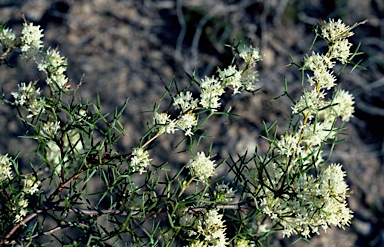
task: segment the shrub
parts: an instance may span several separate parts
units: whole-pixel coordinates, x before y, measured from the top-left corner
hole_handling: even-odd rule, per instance
[[[342,63],[340,74],[348,63],[353,65],[353,69],[359,66],[351,60],[359,54],[358,48],[351,52],[352,45],[347,39],[353,35],[352,29],[364,22],[348,27],[342,20],[322,22],[314,28],[316,36],[314,42],[320,37],[329,44],[326,53],[311,53],[299,63],[292,60],[291,65],[302,71],[302,96],[296,100],[290,96],[286,82],[284,96],[292,100],[292,113],[287,131],[277,137],[277,122],[265,127],[262,137],[269,142],[269,150],[261,154],[257,149],[243,155],[229,156],[224,160],[216,160],[212,150],[194,151],[201,138],[205,138],[204,124],[214,115],[232,116],[231,110],[223,111],[222,98],[225,92],[232,91],[233,95],[248,92],[257,96],[254,83],[258,78],[256,64],[263,59],[258,48],[240,43],[229,46],[234,52],[233,62],[228,68],[218,69],[216,74],[199,80],[190,74],[190,85],[180,90],[172,81],[167,87],[159,102],[168,96],[172,103],[162,112],[158,102],[153,106],[153,122],[149,123],[139,145],[127,153],[117,152],[115,145],[124,132],[120,119],[125,105],[111,114],[101,113],[99,99],[94,104],[75,98],[82,85],[70,85],[66,76],[67,60],[54,48],[45,49],[42,40],[43,30],[26,20],[20,37],[5,25],[0,26],[1,64],[8,65],[7,59],[13,51],[19,49],[22,59],[35,61],[38,69],[46,74],[47,89],[37,88],[37,80],[18,84],[18,90],[9,94],[3,91],[1,99],[15,108],[26,129],[25,137],[36,140],[35,154],[37,158],[31,165],[31,173],[22,173],[18,165],[18,155],[0,155],[0,187],[1,223],[0,244],[41,245],[40,236],[50,235],[63,245],[109,245],[126,243],[130,246],[262,246],[271,233],[281,230],[284,237],[295,235],[308,239],[321,228],[326,229],[333,225],[340,227],[348,226],[354,214],[347,206],[348,189],[341,164],[328,163],[331,152],[323,152],[327,148],[331,151],[338,142],[344,123],[349,121],[354,111],[354,97],[338,86],[334,70],[336,63]],[[151,161],[151,151],[161,135],[171,136],[181,132],[185,137],[181,143],[187,143],[191,158],[183,167],[175,168],[165,161],[159,165]],[[235,177],[231,183],[224,183],[225,177],[218,177],[215,170],[221,166],[228,166],[228,176]],[[97,192],[92,187],[92,183],[102,183]],[[199,88],[199,92],[193,91],[193,85]]]

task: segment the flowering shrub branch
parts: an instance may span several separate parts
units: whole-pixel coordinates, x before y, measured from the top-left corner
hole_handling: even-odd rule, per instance
[[[226,160],[216,161],[210,150],[194,153],[194,148],[204,136],[204,124],[214,115],[230,116],[230,110],[223,112],[222,97],[230,89],[233,95],[245,92],[256,93],[254,82],[258,80],[256,65],[262,58],[258,48],[241,44],[230,46],[236,56],[230,66],[198,81],[191,75],[191,84],[182,90],[170,83],[160,101],[154,105],[152,122],[140,141],[140,145],[132,148],[130,153],[120,154],[114,146],[125,132],[120,121],[126,103],[110,115],[101,112],[99,99],[93,104],[76,100],[76,93],[80,86],[72,89],[65,74],[68,60],[52,48],[45,49],[42,40],[43,30],[25,20],[20,38],[4,24],[0,28],[1,64],[6,66],[9,54],[16,49],[20,50],[22,59],[35,61],[39,70],[45,72],[49,95],[45,95],[45,89],[37,88],[37,80],[18,85],[18,90],[10,94],[2,93],[1,100],[15,108],[27,128],[26,137],[36,140],[37,146],[35,150],[38,160],[31,165],[31,173],[25,174],[20,172],[16,156],[0,155],[0,205],[2,209],[0,221],[4,228],[0,231],[0,244],[38,244],[39,237],[49,235],[62,244],[111,245],[120,241],[131,242],[130,246],[242,246],[263,245],[271,233],[281,230],[285,238],[295,235],[308,239],[321,228],[325,230],[332,225],[343,227],[350,224],[353,215],[347,204],[348,186],[344,180],[346,175],[340,164],[328,164],[328,157],[323,151],[326,146],[334,146],[345,122],[349,121],[354,111],[354,99],[351,94],[337,86],[334,71],[336,64],[354,64],[352,60],[359,52],[351,52],[352,45],[347,39],[354,34],[351,30],[364,22],[349,27],[340,20],[323,22],[315,29],[316,37],[324,39],[328,44],[328,52],[308,54],[300,64],[292,60],[291,66],[297,66],[303,73],[302,81],[303,87],[302,95],[297,101],[289,94],[286,82],[284,95],[293,100],[291,125],[281,137],[277,137],[277,125],[265,126],[265,139],[270,143],[268,152],[239,155],[237,159],[230,155]],[[173,168],[166,163],[154,164],[150,152],[161,135],[172,135],[182,132],[192,157],[189,162],[179,169]],[[235,179],[230,183],[225,183],[223,177],[216,177],[217,167],[227,165]],[[168,94],[172,101],[166,111],[160,111],[160,102]],[[78,229],[75,235],[62,230],[66,229]],[[101,183],[99,188],[93,188],[92,183]],[[199,89],[198,93],[193,90],[194,85]]]

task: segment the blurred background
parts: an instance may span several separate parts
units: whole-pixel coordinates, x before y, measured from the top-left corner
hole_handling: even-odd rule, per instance
[[[151,109],[164,91],[164,85],[174,79],[181,86],[185,86],[190,82],[185,73],[196,71],[197,78],[214,73],[218,66],[222,68],[231,64],[232,51],[223,45],[242,40],[248,41],[261,48],[261,52],[265,57],[258,67],[260,79],[257,84],[261,89],[255,96],[244,94],[233,97],[229,94],[224,97],[225,110],[232,106],[232,112],[241,116],[230,118],[227,124],[223,118],[215,118],[207,124],[207,135],[216,137],[203,142],[199,147],[202,151],[213,141],[213,153],[218,154],[217,158],[225,158],[229,152],[243,154],[247,149],[253,151],[257,144],[262,148],[267,144],[257,137],[263,130],[263,122],[270,123],[277,119],[281,130],[286,126],[286,118],[290,116],[290,104],[287,99],[271,100],[283,92],[283,82],[286,77],[289,92],[297,99],[301,92],[300,73],[295,67],[286,67],[290,62],[289,54],[299,63],[305,54],[311,54],[310,47],[314,37],[312,26],[324,20],[341,18],[348,25],[368,19],[367,23],[355,29],[355,34],[351,39],[355,49],[361,41],[360,50],[366,53],[357,59],[363,59],[362,64],[367,70],[357,69],[350,73],[350,67],[338,77],[340,85],[354,95],[356,103],[355,117],[346,125],[347,141],[337,146],[330,161],[342,163],[352,192],[348,202],[354,213],[352,225],[344,230],[335,228],[312,238],[313,244],[298,242],[294,246],[384,246],[384,178],[383,174],[384,134],[384,18],[384,0],[337,0],[333,1],[317,0],[308,1],[288,0],[180,0],[176,1],[124,0],[0,0],[0,22],[5,22],[17,32],[21,32],[22,22],[21,13],[25,14],[27,19],[44,28],[44,46],[57,47],[62,55],[68,58],[68,77],[73,88],[82,81],[82,85],[78,93],[81,98],[93,101],[100,95],[102,112],[110,112],[119,107],[128,99],[128,104],[122,120],[126,133],[116,149],[125,153],[138,144],[140,138],[146,131],[145,123],[152,120],[152,115],[143,112]],[[15,138],[23,134],[23,125],[15,118],[16,111],[1,103],[0,108],[0,153],[14,155],[21,149],[21,154],[28,154],[34,142]],[[14,56],[10,60],[14,68],[0,67],[0,85],[8,93],[17,90],[17,84],[41,77],[40,87],[44,85],[44,76],[34,69],[33,60],[25,64]],[[173,147],[183,138],[182,134],[171,138],[162,138],[155,152],[150,153],[156,163],[167,161],[176,166],[184,163],[189,158],[182,155],[176,155]],[[271,241],[271,246],[290,246],[296,239],[282,239],[278,233]],[[325,42],[317,42],[314,51],[325,51]]]

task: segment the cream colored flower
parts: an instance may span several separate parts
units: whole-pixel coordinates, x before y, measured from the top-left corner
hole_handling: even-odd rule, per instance
[[[346,91],[342,89],[339,89],[336,93],[335,97],[332,103],[335,104],[332,109],[337,113],[337,115],[341,117],[343,121],[348,122],[353,115],[354,111],[354,99],[353,95]]]
[[[190,174],[195,177],[200,181],[203,182],[207,182],[208,179],[216,173],[214,173],[215,169],[215,162],[210,160],[211,156],[205,156],[204,152],[199,152],[194,158],[190,160],[186,167],[190,170]]]
[[[225,87],[229,87],[232,88],[234,94],[240,93],[240,88],[242,87],[241,78],[241,71],[239,71],[234,67],[236,66],[229,66],[229,67],[223,70],[218,69],[219,75],[219,76]]]
[[[41,39],[44,35],[42,30],[39,25],[34,27],[33,23],[24,23],[23,26],[22,35],[21,39],[22,43],[21,50],[23,54],[23,58],[28,59],[34,57],[37,53],[43,46],[43,42]]]
[[[18,85],[18,92],[12,92],[11,94],[15,99],[15,103],[16,105],[25,106],[30,114],[26,118],[30,118],[39,114],[45,111],[45,102],[44,98],[41,98],[40,95],[41,92],[39,88],[36,89],[35,86],[36,82],[31,81],[27,86],[24,82]]]
[[[235,241],[235,245],[233,246],[238,247],[249,247],[250,245],[249,246],[249,241],[244,239],[238,239]]]
[[[239,56],[248,64],[252,67],[255,63],[256,62],[261,60],[262,59],[259,48],[257,47],[243,45],[238,47],[239,52]]]
[[[236,190],[234,190],[227,184],[225,184],[224,182],[221,184],[217,184],[214,191],[215,197],[216,202],[231,202],[233,199],[235,195]]]
[[[138,172],[141,174],[146,171],[146,167],[150,165],[150,161],[153,159],[149,159],[149,153],[148,151],[143,149],[144,148],[134,148],[132,152],[132,157],[129,164],[130,164],[131,167],[133,172]]]
[[[322,35],[328,42],[333,43],[334,43],[339,40],[347,38],[353,35],[353,32],[351,32],[351,28],[345,24],[340,19],[335,22],[334,19],[330,19],[328,22],[324,21],[321,26]]]
[[[218,213],[218,212],[215,208],[203,213],[199,218],[197,222],[197,232],[202,235],[205,239],[201,242],[207,245],[202,246],[210,246],[225,247],[227,243],[226,238],[224,221],[222,219],[223,215]]]
[[[185,131],[185,135],[188,136],[192,136],[193,134],[192,130],[197,124],[197,119],[195,114],[191,112],[189,112],[186,114],[181,115],[180,119],[177,120],[176,125],[179,128]]]
[[[40,134],[45,137],[49,138],[53,138],[55,137],[57,132],[60,128],[60,122],[54,122],[50,121],[46,123],[44,123],[42,124],[42,128]]]
[[[34,175],[28,175],[24,180],[24,185],[23,192],[27,194],[33,195],[34,193],[38,192],[38,188],[41,182],[40,181],[36,181],[36,177],[32,176]]]
[[[5,180],[8,179],[12,179],[13,177],[11,169],[11,166],[12,164],[10,160],[7,156],[7,154],[5,155],[0,155],[0,183]]]
[[[196,108],[198,104],[198,99],[195,99],[190,91],[187,91],[184,95],[184,92],[180,92],[177,96],[175,96],[173,105],[175,106],[175,109],[181,109],[181,110],[183,113],[188,111],[192,109],[192,110]]]
[[[192,226],[194,222],[195,218],[192,214],[187,213],[185,214],[181,217],[180,217],[179,221],[180,225],[185,227],[188,226]]]
[[[5,28],[4,27],[5,26],[0,27],[0,47],[6,48],[9,47],[13,46],[16,39],[16,36],[12,30],[13,29],[7,28],[9,27]]]

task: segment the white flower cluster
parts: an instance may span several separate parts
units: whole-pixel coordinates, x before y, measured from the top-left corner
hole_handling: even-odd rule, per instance
[[[176,126],[182,130],[186,131],[185,132],[185,135],[190,136],[194,135],[193,134],[193,129],[197,124],[197,119],[196,114],[192,113],[193,112],[188,112],[188,113],[181,115],[177,122],[176,121]]]
[[[14,223],[18,223],[18,222],[22,221],[22,219],[26,216],[28,211],[27,210],[26,208],[28,207],[28,200],[19,198],[21,199],[17,199],[18,202],[17,203],[15,198],[12,202],[13,206],[14,205],[12,208],[13,211],[17,212],[16,217],[15,215]]]
[[[22,52],[22,58],[27,59],[34,58],[38,65],[38,69],[45,72],[47,76],[46,82],[49,86],[52,94],[60,90],[69,90],[68,80],[64,74],[67,67],[67,59],[61,57],[58,51],[50,48],[45,52],[43,52],[43,41],[40,39],[44,36],[39,26],[34,26],[33,23],[24,23],[21,38],[21,44],[20,48]],[[30,114],[26,118],[30,118],[44,112],[46,107],[45,102],[45,98],[40,96],[41,90],[35,87],[37,80],[26,85],[24,82],[18,85],[18,92],[13,92],[12,95],[14,96],[16,105],[25,106]],[[6,46],[15,45],[16,36],[10,28],[0,27],[0,44],[4,49]],[[42,60],[36,59],[38,54],[41,54]],[[12,47],[13,50],[16,47]]]
[[[124,193],[125,202],[123,206],[126,209],[130,209],[135,210],[142,209],[144,205],[148,200],[149,198],[149,194],[147,193],[142,193],[139,188],[135,188],[135,191],[129,191],[128,194]]]
[[[32,195],[38,192],[38,186],[39,186],[41,182],[40,181],[36,181],[36,177],[32,176],[33,175],[29,175],[25,178],[24,183],[23,193]]]
[[[229,66],[229,67],[223,70],[218,69],[219,74],[219,78],[222,80],[222,84],[233,89],[233,94],[240,93],[240,91],[239,91],[242,86],[241,77],[241,71],[237,70],[238,69],[234,66]]]
[[[3,25],[1,28],[0,26],[0,47],[4,48],[2,49],[4,50],[8,48],[9,47],[13,47],[14,44],[16,40],[16,36],[12,30],[13,29],[7,28],[9,27],[5,28]]]
[[[257,81],[257,72],[254,68],[257,62],[261,60],[259,49],[252,46],[237,46],[237,51],[240,58],[244,60],[245,66],[241,69],[236,68],[236,66],[230,66],[223,70],[218,69],[218,76],[204,77],[199,84],[201,90],[200,97],[196,97],[189,91],[179,93],[173,97],[173,105],[176,110],[180,110],[180,114],[172,119],[170,115],[166,113],[161,113],[154,111],[153,123],[158,130],[158,135],[165,133],[169,134],[174,132],[179,129],[184,131],[186,136],[194,136],[194,129],[198,124],[198,117],[195,111],[200,109],[205,109],[214,112],[221,106],[220,100],[226,88],[231,88],[234,94],[240,93],[243,90],[255,91],[254,81]],[[202,182],[206,182],[210,176],[214,175],[215,165],[213,161],[203,153],[198,153],[194,159],[192,159],[186,167],[190,169],[190,174]],[[142,167],[133,169],[136,171],[144,172],[146,167],[149,162],[145,161],[141,164],[139,159],[135,159],[134,167]],[[233,191],[226,192],[216,192],[218,199],[229,200]]]
[[[141,175],[144,171],[145,172],[146,167],[150,165],[150,161],[153,159],[149,159],[149,155],[148,151],[143,149],[144,148],[134,148],[132,152],[132,157],[129,163],[133,172],[139,172]]]
[[[21,50],[23,54],[23,58],[28,59],[29,59],[35,56],[40,50],[43,46],[43,42],[41,39],[44,35],[42,30],[39,25],[34,27],[33,23],[24,23],[23,25],[24,27],[22,31],[22,34],[21,39],[22,43]]]
[[[179,222],[181,226],[186,227],[192,226],[194,224],[195,218],[193,215],[194,214],[187,213],[185,214],[181,217],[180,216]]]
[[[249,67],[254,67],[256,62],[260,61],[262,58],[260,54],[259,49],[258,47],[255,47],[243,45],[238,47],[239,55],[245,62]]]
[[[220,99],[221,95],[224,94],[225,90],[224,89],[218,81],[217,77],[211,76],[213,77],[208,77],[206,76],[201,80],[200,85],[202,93],[201,94],[200,104],[203,108],[207,109],[211,108],[213,109],[217,109],[221,106]]]
[[[192,93],[188,91],[184,94],[185,93],[181,92],[174,98],[174,102],[173,104],[176,110],[177,109],[181,109],[181,113],[179,116],[177,121],[175,121],[175,127],[185,131],[185,135],[190,136],[194,135],[193,134],[193,127],[197,125],[197,118],[195,114],[193,112],[197,107],[198,103],[198,99],[195,99],[192,94]],[[172,120],[169,120],[166,126],[171,125]]]
[[[158,113],[156,111],[153,120],[153,124],[159,126],[159,133],[161,134],[165,133],[169,134],[172,133],[172,134],[177,130],[176,125],[176,121],[171,119],[169,115],[166,113]]]
[[[336,41],[342,41],[349,42],[345,38],[353,34],[347,26],[340,21],[336,22],[330,19],[330,22],[323,24],[322,29],[323,35],[329,43],[329,49],[326,55],[313,53],[311,56],[307,56],[304,62],[304,67],[312,72],[312,76],[308,76],[308,82],[314,88],[311,90],[304,90],[303,95],[297,103],[292,108],[293,115],[299,113],[304,117],[300,127],[302,132],[300,138],[304,140],[308,140],[307,147],[319,145],[328,138],[335,138],[337,130],[333,126],[337,118],[339,117],[346,122],[350,120],[354,111],[354,103],[352,95],[345,91],[340,89],[334,90],[333,97],[329,100],[326,99],[327,90],[331,90],[335,87],[336,79],[331,70],[335,65],[337,60],[344,64],[350,55],[350,46],[343,46],[343,51],[334,47]],[[318,141],[308,141],[316,135]]]
[[[36,178],[32,175],[27,175],[23,180],[23,188],[21,193],[15,198],[11,200],[12,209],[16,214],[14,221],[16,223],[20,222],[27,214],[27,208],[29,203],[25,196],[28,195],[32,195],[38,192],[38,188],[41,182],[36,180]],[[14,178],[12,173],[11,168],[12,163],[7,155],[0,155],[0,185],[5,181],[9,181]]]
[[[24,181],[24,185],[23,190],[24,194],[21,194],[21,197],[14,199],[12,210],[17,212],[17,213],[15,217],[14,222],[17,223],[23,220],[27,213],[27,208],[29,203],[27,199],[24,198],[25,195],[32,195],[38,192],[38,188],[41,182],[40,181],[36,181],[36,177],[32,176],[33,175],[27,175]],[[15,202],[18,201],[18,203]]]
[[[190,110],[194,110],[197,106],[198,102],[198,100],[194,98],[191,92],[187,91],[184,95],[184,92],[180,92],[174,99],[174,103],[173,104],[176,110],[177,109],[182,109],[180,110],[184,113]]]
[[[256,65],[256,63],[262,60],[259,49],[258,47],[248,46],[243,45],[238,47],[240,57],[243,58],[246,64],[245,68],[241,71],[241,79],[243,86],[245,90],[252,91],[256,90],[255,84],[254,83],[259,80],[258,79],[258,71],[254,69]]]
[[[7,155],[1,155],[0,153],[0,184],[5,180],[9,179],[9,180],[13,178],[13,176],[11,170],[11,165],[12,165]]]
[[[258,76],[257,72],[254,68],[257,62],[261,60],[259,49],[252,46],[247,46],[243,45],[238,47],[238,54],[244,61],[246,65],[242,68],[236,68],[236,66],[230,66],[224,70],[218,69],[219,78],[217,78],[214,76],[210,77],[206,77],[201,81],[200,85],[201,89],[201,93],[199,103],[204,109],[209,109],[215,112],[220,106],[220,102],[221,97],[225,92],[225,88],[231,88],[234,94],[240,93],[243,89],[251,91],[255,90],[255,86],[254,83],[258,80]]]
[[[234,198],[236,190],[234,190],[227,184],[224,183],[224,182],[221,184],[217,184],[214,191],[215,199],[216,202],[231,202]]]
[[[340,19],[336,22],[332,19],[330,19],[328,23],[325,21],[323,21],[320,27],[321,27],[322,34],[323,38],[329,42],[330,43],[334,43],[337,41],[353,36],[353,32],[351,32],[352,28],[343,23]]]
[[[204,77],[199,84],[201,91],[199,97],[195,97],[190,91],[178,93],[173,99],[173,105],[176,110],[180,108],[180,115],[173,119],[172,120],[168,114],[154,112],[154,117],[153,122],[159,129],[159,133],[174,133],[176,129],[180,129],[184,131],[186,136],[193,136],[193,129],[198,123],[195,111],[199,109],[205,109],[213,112],[218,111],[221,105],[220,101],[222,96],[227,88],[231,88],[234,95],[244,90],[253,91],[256,89],[254,83],[258,80],[258,76],[257,72],[254,68],[257,62],[261,60],[259,49],[252,46],[246,46],[244,45],[237,47],[239,57],[243,59],[245,64],[242,69],[233,65],[223,70],[219,69],[217,70],[218,76]]]
[[[354,108],[354,99],[353,95],[344,90],[340,89],[336,93],[332,103],[333,105],[332,109],[332,113],[337,114],[342,118],[342,121],[347,122],[349,121],[352,116],[353,118]]]
[[[41,93],[40,89],[35,87],[36,81],[34,82],[30,82],[27,86],[24,82],[18,85],[18,92],[13,92],[11,93],[12,95],[15,99],[15,103],[16,105],[25,106],[30,114],[26,118],[30,118],[39,114],[45,111],[45,102],[44,98],[40,97],[40,93]]]
[[[65,91],[69,89],[68,80],[64,74],[67,68],[67,59],[61,56],[57,50],[50,48],[43,52],[43,42],[41,39],[43,36],[43,30],[29,22],[25,21],[21,35],[20,42],[20,47],[23,58],[27,59],[34,58],[37,64],[39,70],[44,72],[47,76],[46,82],[50,89],[52,96],[61,90]],[[47,143],[46,148],[46,157],[47,161],[56,167],[55,172],[58,173],[61,169],[61,163],[68,161],[68,156],[75,155],[82,151],[83,145],[80,139],[80,134],[75,130],[71,130],[62,135],[62,143],[57,144],[54,140],[60,127],[60,123],[54,119],[42,124],[41,130],[39,134],[43,137],[50,139]],[[50,106],[47,104],[48,100],[43,96],[41,96],[41,90],[36,88],[37,80],[28,84],[24,83],[18,84],[18,91],[11,93],[15,100],[15,105],[25,106],[29,114],[26,118],[31,118],[45,112]],[[0,29],[0,43],[3,47],[15,43],[16,37],[12,30],[3,26]],[[61,156],[62,152],[66,153],[64,161]],[[41,55],[41,59],[37,58]]]
[[[223,215],[219,213],[216,209],[212,209],[207,211],[200,215],[200,216],[196,221],[196,225],[194,226],[194,230],[190,230],[188,235],[193,236],[199,234],[204,240],[199,240],[197,239],[192,241],[187,247],[197,246],[202,247],[214,246],[221,247],[225,247],[227,243],[226,238],[225,232],[226,228],[222,219]]]
[[[235,245],[233,246],[238,247],[248,247],[252,246],[249,240],[242,239],[238,239],[235,241]]]
[[[259,198],[262,198],[259,206],[270,219],[280,224],[283,228],[283,234],[287,237],[297,233],[308,238],[311,232],[318,233],[318,227],[326,229],[331,225],[341,226],[348,225],[352,217],[352,212],[348,207],[346,200],[348,187],[344,180],[345,175],[340,166],[334,164],[328,165],[323,161],[322,150],[323,144],[329,139],[335,139],[339,131],[335,124],[338,118],[344,122],[349,121],[354,111],[352,94],[337,88],[330,99],[326,99],[327,90],[334,90],[336,79],[331,70],[337,62],[345,63],[350,53],[350,45],[343,46],[343,52],[333,46],[339,42],[352,35],[351,29],[340,21],[336,22],[332,20],[322,26],[323,37],[329,42],[329,49],[326,55],[314,53],[304,59],[304,68],[311,71],[312,75],[308,77],[308,82],[312,86],[312,90],[303,89],[303,95],[300,99],[292,108],[293,114],[300,114],[302,118],[297,127],[297,132],[287,132],[278,140],[271,143],[277,150],[278,155],[273,157],[259,157],[259,164],[254,168],[250,168],[245,175],[248,181],[254,186]],[[289,186],[285,185],[289,181]]]
[[[320,227],[326,230],[331,225],[342,227],[349,224],[352,217],[352,212],[348,207],[346,200],[348,187],[344,180],[345,174],[342,170],[340,164],[332,164],[329,166],[322,166],[318,175],[314,176],[310,174],[302,173],[290,186],[289,190],[285,190],[281,195],[276,195],[283,185],[282,182],[286,173],[275,163],[269,163],[265,168],[266,171],[262,173],[263,186],[258,186],[258,192],[261,197],[260,206],[265,214],[273,220],[277,221],[283,228],[283,235],[288,238],[293,234],[300,234],[308,238],[311,232],[319,234],[318,230]],[[250,169],[246,175],[249,181],[260,185],[260,175],[258,169]]]
[[[210,160],[212,158],[209,156],[205,156],[205,152],[198,152],[196,156],[192,159],[189,162],[186,167],[187,168],[189,169],[191,176],[196,177],[198,181],[203,182],[203,183],[207,182],[208,178],[214,175],[215,173],[215,165],[214,161]]]
[[[61,90],[65,90],[69,89],[68,80],[64,74],[67,68],[67,58],[61,57],[58,51],[50,48],[44,53],[43,61],[38,62],[38,69],[45,72],[47,76],[47,80],[46,81],[49,86],[55,91]]]
[[[348,42],[347,38],[353,35],[352,28],[346,25],[340,20],[336,22],[331,18],[328,23],[324,21],[321,26],[321,30],[323,38],[329,42],[329,49],[328,54],[331,59],[336,59],[343,64],[347,63],[347,59],[351,56],[350,49],[352,44]]]
[[[54,121],[49,121],[47,122],[42,124],[42,126],[40,134],[45,137],[51,139],[52,139],[56,136],[57,132],[60,128],[60,123],[59,121],[53,122]]]

